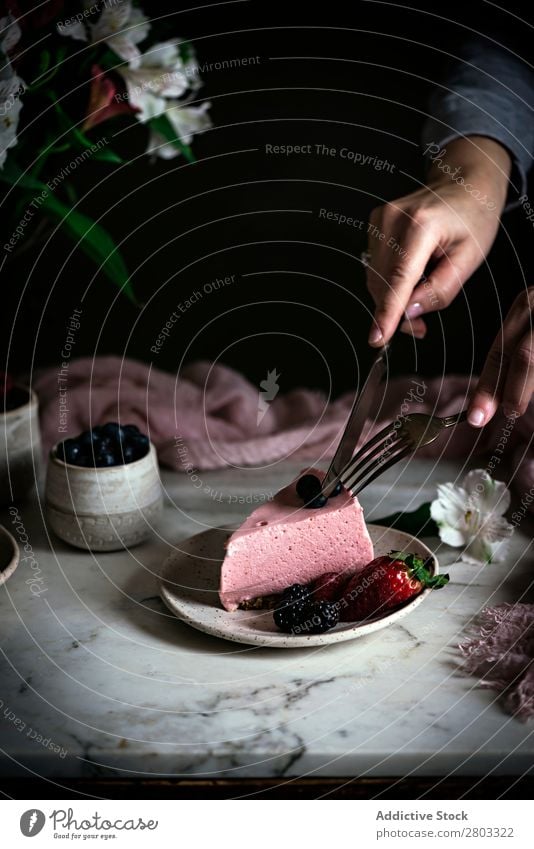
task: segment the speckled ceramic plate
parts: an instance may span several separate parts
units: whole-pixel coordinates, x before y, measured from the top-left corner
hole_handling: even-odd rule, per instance
[[[189,538],[180,544],[180,551],[173,552],[164,563],[160,577],[160,593],[167,606],[178,618],[195,628],[211,635],[232,641],[253,645],[286,648],[318,646],[354,639],[386,627],[408,615],[422,602],[432,590],[425,590],[404,606],[365,624],[341,623],[326,634],[290,635],[280,632],[274,624],[271,610],[240,610],[229,613],[221,607],[218,595],[220,571],[228,531],[212,529]],[[386,554],[393,549],[412,552],[425,558],[434,557],[434,574],[438,573],[438,562],[432,551],[419,540],[403,532],[370,524],[368,528],[374,546],[375,556]]]

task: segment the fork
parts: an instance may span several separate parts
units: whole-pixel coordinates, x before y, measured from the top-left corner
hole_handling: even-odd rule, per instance
[[[417,413],[409,415],[399,427],[398,419],[390,423],[366,443],[362,447],[345,466],[339,477],[344,486],[356,495],[381,474],[408,455],[436,440],[443,430],[465,421],[467,417],[467,409],[457,414],[445,417],[440,417]]]

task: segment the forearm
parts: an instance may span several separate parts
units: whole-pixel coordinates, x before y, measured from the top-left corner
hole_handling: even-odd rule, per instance
[[[430,146],[425,151],[430,160],[427,184],[433,189],[451,182],[463,188],[500,215],[505,205],[512,166],[512,158],[507,149],[492,139],[482,136],[473,135],[468,137],[455,139],[449,142],[446,147]]]
[[[483,137],[502,146],[512,158],[513,165],[507,203],[512,206],[526,190],[526,176],[531,166],[534,152],[534,74],[528,66],[508,52],[474,39],[463,48],[458,59],[432,96],[429,106],[429,117],[423,129],[422,149],[448,148],[456,141]]]

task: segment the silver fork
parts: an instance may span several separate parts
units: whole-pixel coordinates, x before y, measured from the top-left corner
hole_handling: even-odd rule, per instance
[[[396,421],[389,424],[364,445],[345,466],[340,475],[341,483],[355,495],[384,472],[405,457],[438,438],[442,431],[467,419],[467,409],[457,414],[445,418],[417,413],[408,415],[399,427]]]

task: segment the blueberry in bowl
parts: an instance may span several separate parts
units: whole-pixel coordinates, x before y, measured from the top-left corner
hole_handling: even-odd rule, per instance
[[[116,466],[134,462],[141,459],[147,455],[150,449],[150,439],[135,425],[131,424],[123,426],[116,422],[108,422],[81,433],[76,437],[67,439],[57,445],[55,451],[57,458],[68,464],[86,467],[105,467]]]
[[[152,531],[153,521],[162,508],[162,495],[156,451],[149,439],[137,426],[108,422],[60,442],[52,449],[48,465],[45,492],[45,511],[48,523],[57,536],[74,546],[95,551],[109,551],[131,546],[143,541]]]

